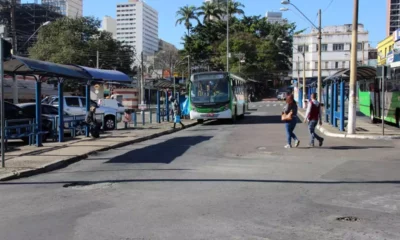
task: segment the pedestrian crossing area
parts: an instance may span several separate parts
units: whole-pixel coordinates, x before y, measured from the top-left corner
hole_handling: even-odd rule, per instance
[[[264,102],[251,103],[249,104],[250,108],[259,108],[276,107],[282,107],[286,104],[285,103],[284,101],[262,101]]]

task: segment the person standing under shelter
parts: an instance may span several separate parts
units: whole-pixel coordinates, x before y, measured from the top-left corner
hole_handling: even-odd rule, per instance
[[[172,95],[171,97],[170,95],[169,100],[172,104],[172,108],[174,115],[174,122],[173,129],[177,128],[176,127],[176,123],[178,123],[183,127],[181,128],[185,128],[184,124],[181,121],[181,112],[180,105],[178,101],[179,100],[174,99]]]
[[[322,126],[322,123],[321,104],[316,100],[316,93],[312,93],[311,96],[311,100],[308,104],[304,122],[306,123],[308,120],[308,125],[310,136],[310,147],[314,147],[314,139],[316,139],[319,141],[319,145],[320,147],[323,145],[324,139],[315,133],[315,129],[318,123]]]

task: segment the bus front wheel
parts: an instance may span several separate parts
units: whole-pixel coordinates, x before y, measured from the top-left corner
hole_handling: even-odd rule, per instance
[[[197,123],[199,124],[203,124],[204,122],[204,120],[202,119],[197,119]]]

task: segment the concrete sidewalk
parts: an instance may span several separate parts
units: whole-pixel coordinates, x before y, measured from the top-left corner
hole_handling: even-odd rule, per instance
[[[357,126],[356,127],[356,134],[347,134],[347,132],[342,132],[337,128],[334,127],[328,123],[324,122],[322,126],[318,125],[316,129],[325,135],[330,137],[343,138],[362,139],[381,140],[385,140],[400,139],[400,130],[391,126],[385,126],[385,135],[382,135],[382,129],[381,125],[377,124],[372,124],[367,122],[363,119],[356,122]],[[304,121],[305,115],[305,109],[300,109],[299,107],[298,114],[302,121]],[[344,124],[347,125],[347,123]]]
[[[78,137],[73,140],[61,143],[55,142],[43,143],[44,146],[39,148],[34,146],[20,146],[12,147],[10,151],[6,152],[6,168],[0,170],[0,181],[4,181],[33,175],[50,171],[64,167],[68,165],[86,158],[91,154],[98,152],[120,147],[154,138],[181,130],[180,128],[172,129],[172,123],[164,122],[159,124],[148,124],[143,126],[139,126],[134,129],[115,130],[101,135],[101,137],[97,139],[82,137]],[[186,127],[194,126],[198,122],[191,120],[182,120]]]

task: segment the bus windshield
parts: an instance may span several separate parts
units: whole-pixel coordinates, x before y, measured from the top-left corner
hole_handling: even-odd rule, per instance
[[[228,102],[230,98],[229,97],[229,85],[228,76],[220,79],[206,79],[196,80],[192,82],[191,91],[191,101],[194,103],[221,103]]]

